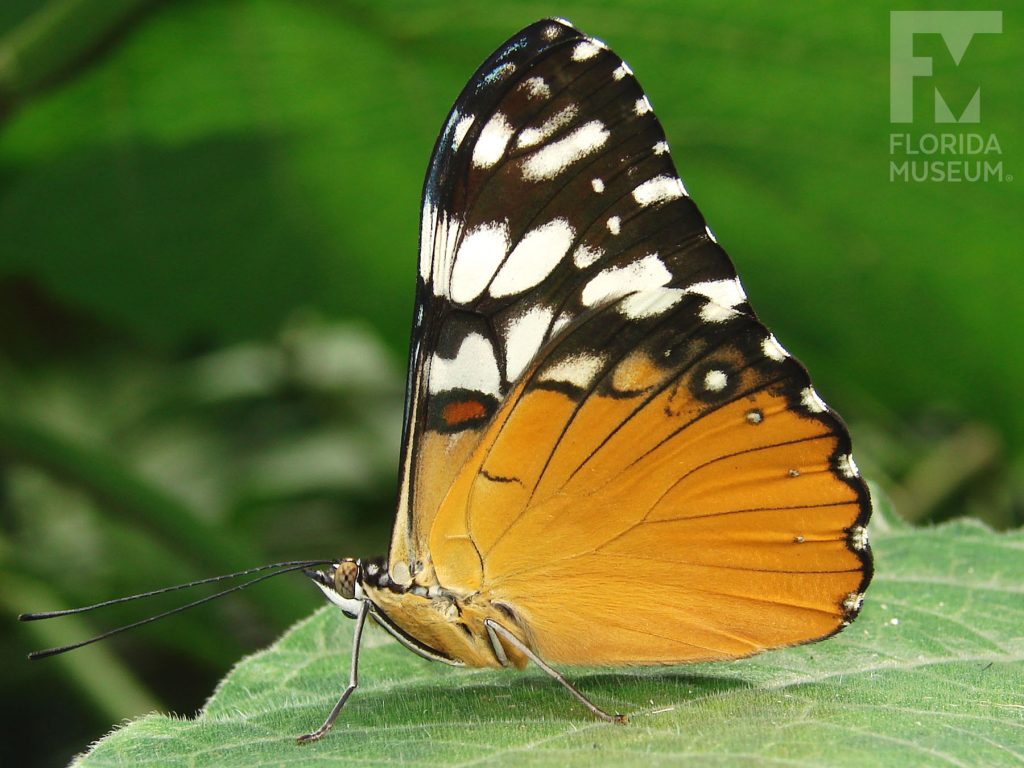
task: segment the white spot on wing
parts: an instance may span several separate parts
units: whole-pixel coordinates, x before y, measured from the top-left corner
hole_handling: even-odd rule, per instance
[[[864,596],[863,593],[852,592],[847,595],[842,604],[842,608],[849,613],[854,613],[860,610],[862,605]]]
[[[453,150],[458,150],[467,133],[476,119],[474,115],[466,115],[459,120],[455,127],[453,134]]]
[[[534,146],[546,140],[561,128],[569,124],[575,118],[578,108],[574,105],[568,105],[557,113],[549,118],[539,128],[528,127],[521,130],[517,142],[517,147],[522,148]]]
[[[851,454],[845,454],[837,457],[837,468],[842,475],[847,478],[853,478],[859,476],[859,470]]]
[[[529,96],[533,98],[549,98],[551,94],[549,86],[544,79],[538,76],[534,76],[527,79],[520,85],[520,89],[526,90]]]
[[[454,225],[447,213],[436,208],[428,201],[423,205],[421,224],[421,243],[419,261],[419,271],[423,280],[432,285],[434,294],[439,296],[447,295],[448,291],[454,245],[452,241]]]
[[[471,333],[466,336],[453,360],[448,360],[440,357],[435,353],[430,359],[428,390],[431,394],[461,388],[472,390],[500,397],[500,376],[495,353],[490,342],[479,333]]]
[[[510,246],[508,227],[505,222],[478,225],[466,234],[458,250],[450,277],[449,295],[453,302],[463,304],[468,303],[477,298],[487,285],[504,259]]]
[[[562,30],[556,25],[552,25],[547,27],[543,30],[542,35],[546,40],[550,41],[556,39],[560,35]]]
[[[636,101],[634,105],[634,112],[637,116],[641,116],[652,111],[652,107],[649,100],[646,95]]]
[[[730,318],[737,314],[735,307],[745,301],[746,297],[738,278],[733,278],[728,280],[706,281],[693,284],[685,288],[685,293],[703,295],[709,300],[701,310],[701,318],[708,322],[721,322]]]
[[[682,299],[684,292],[679,289],[662,287],[655,289],[641,291],[624,299],[619,307],[620,313],[632,319],[639,319],[656,316],[668,310]]]
[[[582,388],[587,388],[601,371],[604,365],[604,357],[599,355],[592,355],[580,353],[569,357],[544,370],[539,377],[539,381],[553,381],[567,383]]]
[[[553,318],[553,309],[540,305],[535,305],[526,312],[512,320],[507,327],[506,336],[506,376],[510,382],[518,379],[541,346]]]
[[[581,294],[581,301],[586,306],[594,306],[621,299],[620,310],[623,314],[634,319],[656,315],[666,310],[682,298],[683,291],[664,287],[671,279],[671,274],[656,254],[651,254],[623,267],[611,267],[600,272],[587,283]]]
[[[473,160],[474,166],[480,168],[489,168],[496,164],[504,154],[506,147],[514,132],[505,115],[497,111],[488,122],[481,132],[474,147]]]
[[[775,336],[770,334],[762,343],[762,350],[765,356],[773,361],[780,362],[784,361],[789,355],[787,351],[778,341]]]
[[[705,225],[705,231],[707,238],[713,242],[717,243],[717,239],[713,233],[707,225]]]
[[[586,40],[576,45],[571,56],[573,61],[585,61],[595,56],[601,49],[597,42],[592,40]]]
[[[604,254],[603,250],[599,248],[594,248],[584,244],[582,244],[575,249],[572,256],[574,264],[581,269],[591,265],[601,258]]]
[[[591,183],[594,190],[597,194],[603,193],[605,189],[605,185],[602,179],[598,178],[594,178]]]
[[[866,526],[854,526],[850,529],[849,536],[849,541],[854,550],[859,551],[865,550],[868,546],[869,542],[869,536]]]
[[[612,235],[618,235],[621,230],[621,219],[617,216],[610,216],[606,223],[607,228]]]
[[[656,143],[652,148],[654,155],[661,155],[669,153],[670,149],[667,141],[663,140]]]
[[[511,252],[492,283],[489,292],[494,297],[504,297],[519,293],[535,286],[548,276],[558,263],[562,260],[574,241],[575,231],[569,224],[567,220],[559,218],[531,230],[525,235]]]
[[[658,256],[652,254],[625,266],[606,268],[590,279],[582,291],[581,300],[585,306],[593,306],[617,299],[630,293],[663,286],[670,281],[671,275]]]
[[[420,251],[418,265],[420,277],[425,282],[429,282],[433,250],[433,239],[435,228],[435,208],[430,202],[425,200],[421,212]]]
[[[582,125],[560,140],[548,144],[534,153],[523,162],[523,177],[531,181],[540,181],[554,178],[569,166],[602,147],[609,137],[609,132],[600,121],[595,120]]]
[[[713,392],[718,392],[724,389],[727,385],[728,381],[726,373],[723,370],[709,370],[704,379],[704,385],[707,390]]]
[[[630,67],[623,61],[613,72],[613,78],[616,80],[620,80],[627,76],[632,76],[633,73]]]
[[[701,318],[707,322],[717,323],[726,321],[738,314],[735,310],[730,309],[713,302],[708,302],[701,310]]]
[[[820,413],[825,411],[827,407],[824,402],[812,387],[808,387],[801,391],[801,401],[804,407],[809,411],[813,413]]]
[[[643,207],[680,198],[686,194],[680,179],[666,175],[660,175],[642,183],[635,188],[632,193],[633,197],[638,204]]]

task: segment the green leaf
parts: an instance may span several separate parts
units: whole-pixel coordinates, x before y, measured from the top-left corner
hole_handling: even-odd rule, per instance
[[[318,726],[346,682],[352,626],[335,608],[325,608],[292,629],[274,646],[243,661],[227,676],[195,720],[151,714],[116,730],[76,762],[79,767],[124,766],[402,765],[444,766],[470,763],[565,766],[612,762],[617,765],[677,765],[688,758],[701,765],[1019,765],[1024,757],[1024,605],[1024,531],[998,535],[972,520],[921,530],[877,521],[877,573],[863,612],[852,627],[824,643],[772,652],[737,662],[635,670],[570,670],[570,677],[600,705],[631,715],[627,726],[595,722],[543,673],[454,669],[418,659],[377,630],[367,633],[361,658],[361,683],[332,732],[319,743],[298,748],[293,737]]]

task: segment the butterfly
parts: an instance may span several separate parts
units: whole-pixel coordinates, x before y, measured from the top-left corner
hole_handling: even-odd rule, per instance
[[[866,528],[872,505],[853,458],[847,428],[813,390],[806,371],[760,323],[748,303],[733,267],[678,177],[661,125],[628,65],[603,44],[558,18],[536,22],[508,40],[477,71],[454,104],[434,149],[423,192],[419,269],[409,368],[398,509],[387,559],[342,561],[316,578],[326,595],[359,623],[371,616],[408,648],[429,659],[476,667],[522,667],[531,660],[562,683],[598,717],[615,720],[566,682],[551,664],[647,665],[734,658],[827,637],[848,624],[858,612],[872,570]]]
[[[603,43],[560,19],[545,19],[515,34],[484,62],[459,95],[436,142],[423,190],[419,258],[396,517],[388,555],[379,559],[289,563],[284,570],[304,569],[329,600],[356,622],[349,685],[321,727],[298,740],[312,742],[327,733],[358,683],[359,644],[368,617],[425,659],[469,667],[541,667],[600,719],[625,720],[598,707],[556,670],[563,665],[662,665],[745,657],[767,649],[821,640],[841,630],[857,616],[873,568],[866,527],[871,511],[869,492],[852,458],[849,431],[811,386],[806,369],[782,347],[752,311],[734,269],[675,170],[663,129],[629,66]]]

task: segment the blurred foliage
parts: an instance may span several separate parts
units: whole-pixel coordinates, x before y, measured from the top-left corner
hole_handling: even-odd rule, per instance
[[[886,486],[905,515],[921,523],[968,512],[1005,528],[1024,520],[1024,361],[1021,356],[1024,203],[1019,183],[910,184],[889,182],[889,7],[879,2],[805,6],[778,4],[535,2],[510,5],[312,0],[194,0],[172,3],[11,0],[0,5],[0,582],[5,613],[75,605],[277,559],[381,553],[390,527],[422,177],[437,131],[455,96],[476,65],[507,36],[540,16],[564,15],[627,57],[657,108],[688,187],[732,257],[761,316],[812,371],[819,389],[850,421],[863,471]],[[154,703],[191,713],[230,662],[318,603],[296,576],[116,642],[36,666],[10,662],[0,680],[5,700],[22,702],[0,735],[5,745],[29,745],[22,765],[59,763],[113,721]],[[1003,33],[973,42],[959,71],[940,42],[922,37],[917,53],[934,57],[942,91],[964,100],[982,84],[983,132],[997,134],[1011,175],[1024,165],[1024,111],[1017,82],[1022,31],[1007,7]],[[62,628],[25,625],[1,637],[6,658],[139,617],[127,610]],[[920,88],[919,114],[930,114],[927,89]]]
[[[0,412],[0,458],[5,459],[2,493],[3,534],[0,567],[4,613],[69,607],[272,561],[380,552],[388,534],[401,415],[401,377],[389,354],[371,334],[358,328],[299,321],[287,325],[279,337],[170,360],[136,350],[109,350],[39,366],[5,367],[0,399],[19,408]],[[45,745],[44,733],[60,720],[62,733],[80,748],[111,722],[157,705],[176,707],[188,712],[206,697],[216,676],[247,650],[263,644],[322,600],[301,575],[270,581],[251,591],[124,638],[114,658],[109,647],[92,647],[48,662],[15,664],[3,679],[5,700],[27,697],[31,723],[6,722],[8,745],[28,728]],[[29,650],[72,642],[185,602],[180,594],[77,619],[20,625],[18,636],[4,635],[6,658],[21,658]],[[68,700],[70,686],[77,686],[83,701]],[[56,760],[43,750],[41,765]]]

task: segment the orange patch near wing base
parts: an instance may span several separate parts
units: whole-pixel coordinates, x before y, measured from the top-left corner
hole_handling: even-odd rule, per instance
[[[486,407],[481,402],[474,400],[469,400],[449,403],[444,406],[442,413],[442,417],[449,426],[456,426],[471,421],[484,418],[488,413]]]

